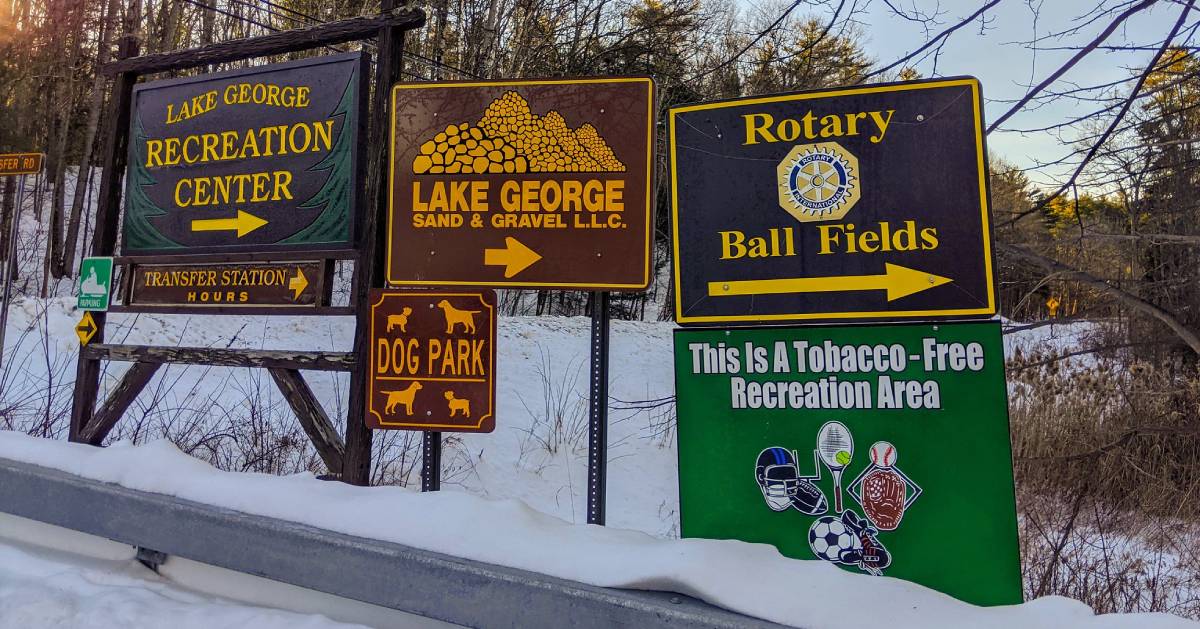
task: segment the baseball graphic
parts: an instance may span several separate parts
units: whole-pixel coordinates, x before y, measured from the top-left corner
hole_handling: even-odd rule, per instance
[[[895,448],[891,443],[884,441],[880,441],[872,445],[869,453],[872,464],[878,467],[891,467],[895,465],[897,457],[897,452]]]
[[[914,482],[896,465],[898,454],[895,446],[885,441],[878,441],[871,446],[869,453],[871,462],[850,485],[850,492],[863,508],[863,513],[879,531],[892,531],[898,528],[906,511],[922,492],[921,487]]]

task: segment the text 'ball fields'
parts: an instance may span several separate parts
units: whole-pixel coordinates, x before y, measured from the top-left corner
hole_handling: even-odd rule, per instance
[[[495,291],[429,290],[374,290],[370,298],[370,366],[367,396],[367,423],[371,428],[470,432],[489,432],[494,431],[496,304]]]
[[[830,320],[893,321],[938,318],[989,318],[996,310],[980,82],[968,77],[754,97],[671,108],[669,121],[674,243],[676,319],[682,325]]]
[[[399,84],[393,90],[391,193],[387,273],[390,284],[412,286],[465,285],[522,287],[643,290],[650,284],[651,198],[651,140],[653,132],[653,84],[649,78],[618,78]]]

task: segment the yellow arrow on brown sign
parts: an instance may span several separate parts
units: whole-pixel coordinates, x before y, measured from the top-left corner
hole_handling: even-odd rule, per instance
[[[98,327],[94,320],[91,311],[84,311],[83,317],[74,329],[80,341],[81,345],[86,346],[98,331]]]
[[[298,299],[308,285],[308,280],[300,267],[296,267],[296,276],[289,279],[288,286],[289,289],[294,291],[294,295],[293,300]]]
[[[485,249],[484,254],[485,258],[484,264],[490,266],[505,266],[504,277],[511,278],[541,259],[541,255],[537,253],[513,237],[505,237],[505,249]]]

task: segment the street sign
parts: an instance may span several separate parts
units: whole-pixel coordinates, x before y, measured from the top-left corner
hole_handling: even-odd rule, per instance
[[[75,328],[76,333],[82,346],[86,346],[99,330],[90,311],[84,311],[82,319]]]
[[[367,422],[370,428],[464,432],[492,432],[495,427],[495,375],[496,301],[494,291],[422,290],[415,291],[373,290],[369,318],[370,334]]]
[[[355,243],[355,215],[367,57],[359,53],[348,53],[199,76],[142,83],[134,88],[122,249],[125,255],[351,249]]]
[[[44,160],[44,154],[40,153],[12,153],[8,154],[0,154],[0,176],[8,176],[30,174],[35,174],[41,171]]]
[[[996,311],[980,84],[971,77],[748,98],[671,108],[670,133],[676,320],[681,324],[839,320],[882,321],[922,318],[988,318]]]
[[[329,288],[325,263],[320,260],[281,263],[169,264],[132,265],[130,272],[132,279],[125,306],[236,307],[280,306],[285,307],[309,307],[327,305]]]
[[[653,84],[648,77],[399,84],[393,89],[392,152],[387,278],[390,284],[416,286],[465,285],[640,290],[649,286],[652,228],[651,182],[653,123]]]
[[[682,536],[770,543],[792,558],[825,560],[850,571],[908,579],[980,606],[1022,603],[1022,592],[1001,331],[995,321],[939,324],[676,331],[675,346],[681,532]]]
[[[81,261],[79,277],[80,281],[77,297],[77,308],[86,311],[107,311],[110,305],[113,274],[113,257],[87,257]]]

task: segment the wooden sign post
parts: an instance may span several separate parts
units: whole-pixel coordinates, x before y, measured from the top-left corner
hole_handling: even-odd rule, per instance
[[[386,94],[398,75],[403,32],[423,25],[423,11],[397,8],[385,0],[380,16],[355,18],[192,49],[139,57],[134,22],[127,20],[117,59],[100,70],[115,77],[105,137],[104,162],[92,255],[102,257],[116,254],[122,177],[127,183],[122,253],[115,262],[126,267],[124,301],[110,311],[288,314],[303,306],[309,314],[359,315],[366,307],[367,290],[378,282],[381,259],[374,247],[378,209],[357,220],[356,207],[376,208],[381,177],[368,177],[360,146],[374,147],[368,157],[381,169],[387,97],[375,100],[369,142],[365,143],[368,58],[363,54],[336,55],[134,86],[138,76],[318,48],[333,44],[378,37],[379,59],[374,93]],[[363,400],[353,387],[363,379],[364,334],[360,317],[351,352],[252,350],[113,345],[104,343],[105,312],[95,312],[87,329],[89,340],[79,353],[69,438],[98,446],[162,363],[176,363],[267,368],[331,473],[347,483],[368,484],[370,467],[370,434],[363,422]],[[351,371],[352,388],[344,441],[301,375],[300,370]],[[328,307],[329,273],[338,259],[354,261],[351,303],[345,308]],[[101,360],[133,362],[102,407],[96,408]]]

